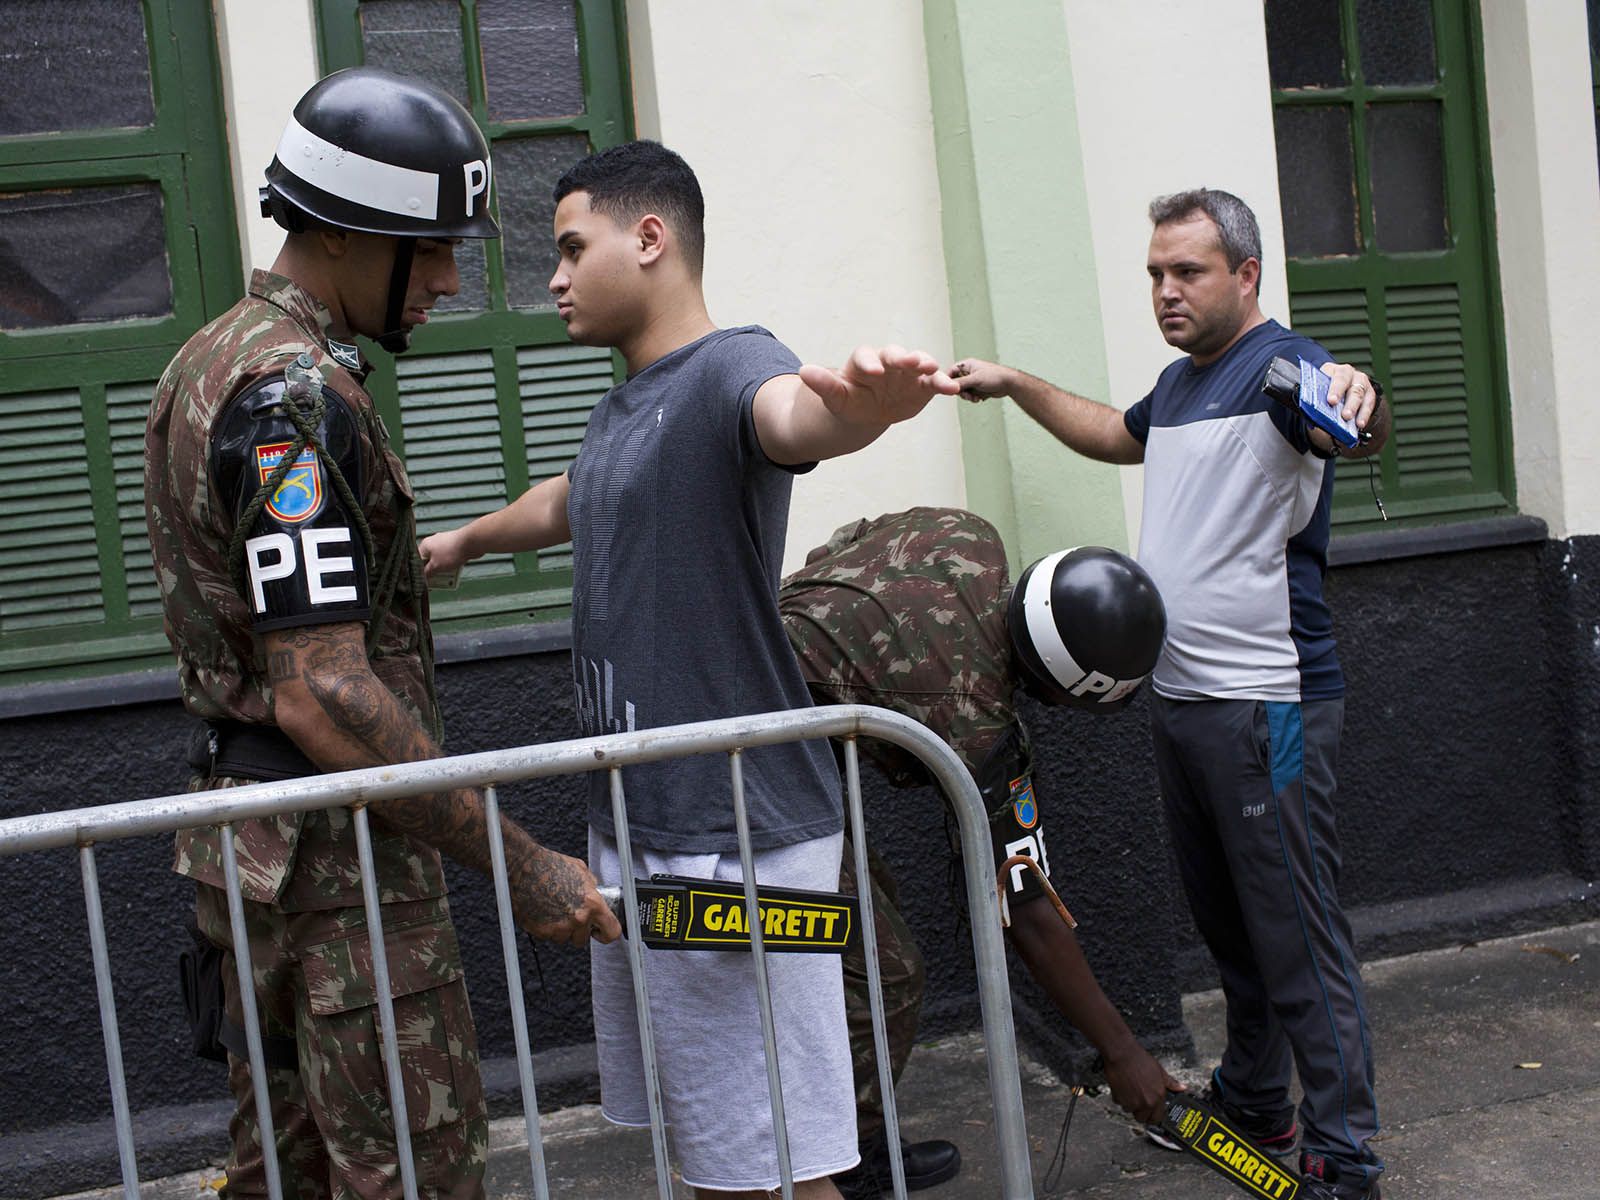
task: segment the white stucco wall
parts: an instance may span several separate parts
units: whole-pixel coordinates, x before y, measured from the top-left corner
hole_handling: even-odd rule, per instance
[[[267,5],[254,0],[215,0],[222,81],[245,278],[253,266],[269,266],[282,242],[282,232],[271,220],[261,216],[256,193],[296,101],[318,78],[311,0],[281,0]]]
[[[1146,213],[1152,198],[1201,185],[1231,191],[1252,207],[1262,228],[1263,260],[1262,310],[1287,323],[1288,306],[1264,24],[1260,0],[1215,0],[1201,5],[1182,0],[1140,0],[1111,5],[1098,0],[1064,0],[1090,209],[1111,395],[1094,397],[1125,408],[1147,394],[1161,369],[1179,355],[1163,341],[1154,319],[1145,264],[1151,229]],[[1122,473],[1130,536],[1137,545],[1143,469],[1131,468]]]
[[[1600,532],[1600,439],[1595,430],[1593,281],[1600,277],[1600,194],[1585,0],[1496,0],[1483,5],[1486,86],[1518,500],[1520,511],[1545,519],[1553,537]]]
[[[722,324],[764,324],[806,360],[837,365],[858,342],[891,342],[922,348],[948,362],[951,340],[921,7],[915,0],[764,0],[631,0],[627,8],[638,134],[658,138],[684,155],[701,179],[707,202],[706,290],[712,318]],[[845,520],[919,504],[962,504],[966,500],[954,399],[939,398],[916,420],[892,429],[868,450],[820,466],[795,485],[786,568]]]

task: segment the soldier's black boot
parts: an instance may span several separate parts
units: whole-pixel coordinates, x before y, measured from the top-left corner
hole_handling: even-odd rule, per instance
[[[856,1167],[831,1178],[844,1200],[877,1200],[882,1195],[892,1192],[892,1171],[886,1135],[881,1131],[861,1145],[862,1162]],[[901,1149],[906,1188],[910,1192],[932,1187],[953,1178],[960,1170],[960,1152],[952,1142],[938,1139],[910,1143],[901,1138]]]

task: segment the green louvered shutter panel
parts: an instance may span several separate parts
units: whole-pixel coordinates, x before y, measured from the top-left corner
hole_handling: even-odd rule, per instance
[[[1471,427],[1467,398],[1467,368],[1462,335],[1458,289],[1453,285],[1387,289],[1386,300],[1392,391],[1403,400],[1395,426],[1400,485],[1404,490],[1443,491],[1472,484]]]
[[[613,360],[608,351],[569,345],[524,348],[518,351],[517,360],[522,422],[530,484],[562,473],[576,456],[592,408],[613,384]],[[540,570],[571,569],[570,544],[542,551],[539,555]]]
[[[154,574],[145,516],[143,473],[143,451],[145,427],[154,387],[154,383],[115,385],[106,388],[106,407],[110,438],[118,528],[130,617],[159,617],[161,610],[159,591]]]
[[[101,679],[130,671],[173,673],[144,520],[143,437],[154,381],[190,335],[243,293],[212,5],[179,0],[126,0],[113,4],[55,6],[64,14],[94,13],[75,23],[58,21],[46,44],[33,35],[44,16],[0,23],[0,58],[16,83],[0,148],[0,242],[12,248],[0,282],[0,701],[29,712],[34,683]],[[105,696],[95,682],[54,701],[100,703]],[[32,86],[47,73],[56,90]]]
[[[105,616],[83,416],[75,390],[7,396],[0,418],[0,634],[102,621]]]
[[[419,535],[452,528],[505,505],[507,499],[499,412],[491,352],[485,351],[395,360],[404,433],[406,467],[416,499]],[[508,575],[514,569],[509,555],[490,555],[472,564],[473,575],[479,579]]]

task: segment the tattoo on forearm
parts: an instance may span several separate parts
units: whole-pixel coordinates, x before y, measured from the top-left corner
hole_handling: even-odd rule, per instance
[[[417,761],[438,756],[439,750],[406,707],[373,672],[362,643],[344,626],[311,626],[284,632],[269,655],[269,673],[274,682],[299,677],[342,738],[360,748],[373,765]],[[481,795],[475,788],[373,803],[373,815],[391,828],[432,845],[468,867],[487,874],[490,869],[486,815]],[[580,863],[542,847],[511,821],[502,818],[508,869],[519,923],[531,928],[565,921],[583,904],[588,881]]]
[[[406,710],[372,672],[363,647],[345,641],[324,646],[307,656],[305,675],[310,690],[337,729],[367,748],[379,762],[412,761],[432,756],[436,752]]]
[[[574,910],[583,905],[587,884],[579,864],[574,860],[543,847],[533,846],[530,852],[520,857],[511,878],[522,885],[518,890],[529,901],[519,914],[525,922],[552,923],[568,919]]]

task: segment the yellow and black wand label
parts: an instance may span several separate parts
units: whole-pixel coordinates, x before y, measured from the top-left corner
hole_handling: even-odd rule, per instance
[[[636,881],[642,939],[651,948],[690,950],[749,950],[751,942],[743,884],[658,874],[647,881]],[[841,953],[858,938],[859,906],[855,896],[808,890],[759,886],[757,895],[764,949],[770,952]],[[612,907],[620,909],[620,894]]]
[[[1207,1106],[1178,1093],[1168,1093],[1164,1125],[1168,1133],[1178,1139],[1187,1150],[1249,1193],[1267,1200],[1294,1200],[1300,1189],[1300,1179]]]

